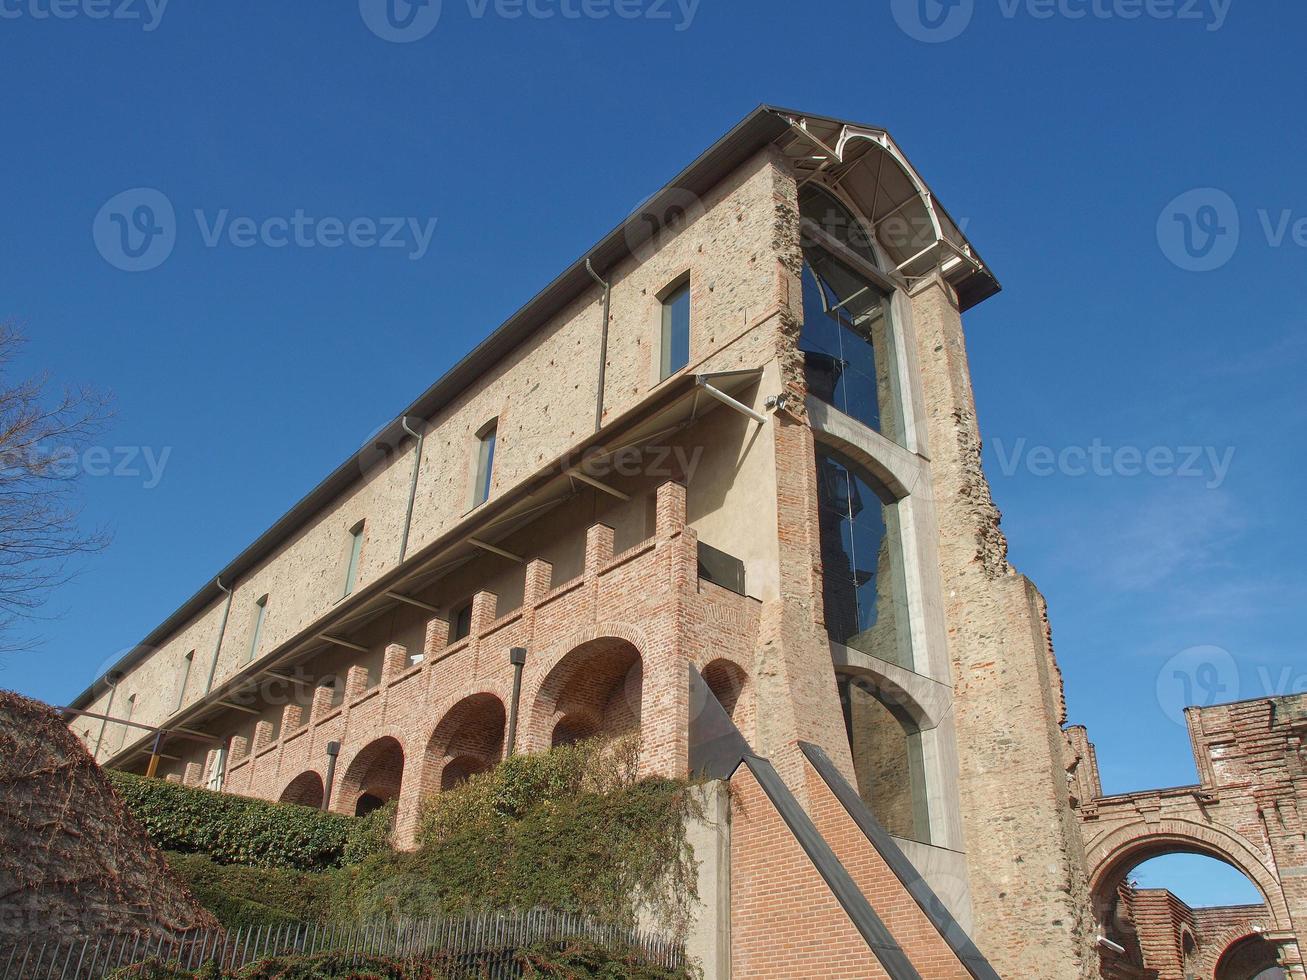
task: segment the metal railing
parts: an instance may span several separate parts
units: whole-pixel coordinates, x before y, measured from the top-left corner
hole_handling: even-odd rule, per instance
[[[332,952],[346,956],[381,956],[396,959],[424,956],[441,957],[441,966],[452,973],[491,980],[508,980],[522,975],[516,952],[526,946],[547,945],[564,946],[568,941],[581,940],[636,953],[654,965],[675,969],[683,964],[684,947],[655,933],[607,925],[570,913],[538,910],[523,912],[495,912],[347,926],[304,923],[193,932],[178,937],[117,935],[97,940],[62,942],[35,940],[14,945],[0,945],[0,980],[99,980],[115,970],[151,959],[193,970],[213,961],[224,971],[234,971],[268,957]]]

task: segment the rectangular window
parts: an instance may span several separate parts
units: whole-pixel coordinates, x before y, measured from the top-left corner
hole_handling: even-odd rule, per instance
[[[256,601],[255,617],[250,637],[250,643],[246,658],[247,663],[255,659],[260,642],[267,611],[268,595],[265,594]]]
[[[363,541],[365,522],[360,520],[350,531],[349,549],[343,589],[343,596],[351,595],[356,582]]]
[[[452,618],[451,625],[451,635],[450,642],[454,643],[470,635],[472,618],[472,603],[468,602],[457,609]]]
[[[477,507],[489,498],[493,479],[493,471],[497,437],[497,424],[491,423],[479,436],[479,447],[473,505]]]
[[[195,651],[190,651],[184,657],[179,668],[177,685],[174,703],[174,712],[180,710],[184,702],[189,675],[195,653]]]
[[[689,363],[690,349],[690,328],[691,316],[690,283],[688,278],[683,284],[675,288],[662,299],[661,363],[660,380],[665,379],[683,368]]]

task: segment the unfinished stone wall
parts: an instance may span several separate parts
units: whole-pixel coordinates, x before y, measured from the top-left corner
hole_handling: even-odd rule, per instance
[[[1205,955],[1249,934],[1253,923],[1261,927],[1257,934],[1271,944],[1290,977],[1304,977],[1300,938],[1307,927],[1307,846],[1304,842],[1304,812],[1307,808],[1307,768],[1303,753],[1303,737],[1307,730],[1307,694],[1186,709],[1186,717],[1200,784],[1102,796],[1094,753],[1083,728],[1070,732],[1080,755],[1077,784],[1085,797],[1075,808],[1085,846],[1093,907],[1105,931],[1120,927],[1120,919],[1137,927],[1145,966],[1172,970],[1175,957],[1162,952],[1167,943],[1165,927],[1155,926],[1157,899],[1123,909],[1116,899],[1122,880],[1141,862],[1168,853],[1201,853],[1233,865],[1255,884],[1266,900],[1260,911],[1244,909],[1231,921],[1217,910],[1193,910],[1194,929],[1222,937],[1201,943]],[[1117,976],[1113,954],[1103,953],[1103,976]]]
[[[953,680],[960,771],[959,786],[977,942],[1002,976],[1085,978],[1095,973],[1094,937],[1083,851],[1068,790],[1064,699],[1051,645],[1043,600],[1032,584],[1008,564],[1006,542],[981,464],[981,444],[960,315],[952,291],[938,278],[919,284],[912,296],[912,315],[922,382],[940,542],[940,567]]]
[[[192,899],[185,887],[173,876],[143,830],[127,812],[86,750],[50,707],[9,692],[0,692],[0,943],[33,939],[62,941],[105,939],[116,935],[175,936],[187,930],[216,927],[216,921]]]

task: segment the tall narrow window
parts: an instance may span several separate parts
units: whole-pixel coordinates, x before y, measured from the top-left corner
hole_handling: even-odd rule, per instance
[[[882,691],[871,678],[839,676],[838,683],[859,793],[870,810],[893,836],[929,843],[930,833],[922,736],[916,723],[902,705],[901,697]]]
[[[266,617],[268,601],[269,596],[265,594],[256,601],[255,608],[255,615],[250,637],[250,642],[246,657],[246,663],[254,660],[257,654]]]
[[[363,541],[365,522],[361,520],[349,530],[349,549],[342,595],[347,596],[351,594],[356,582]]]
[[[489,498],[493,479],[493,471],[497,437],[497,422],[492,422],[478,435],[479,440],[476,478],[474,491],[473,506],[479,506]]]
[[[196,651],[192,650],[185,655],[179,667],[173,712],[178,711],[183,706],[189,675]]]
[[[897,506],[892,496],[868,474],[846,459],[822,450],[817,456],[820,543],[823,572],[823,601],[826,629],[833,640],[889,663],[914,670]]]
[[[685,367],[689,363],[691,310],[690,283],[688,279],[665,295],[662,301],[661,369],[659,379],[665,379]]]
[[[898,443],[903,443],[903,411],[889,295],[870,270],[879,271],[870,233],[838,199],[810,184],[800,196],[805,260],[802,279],[804,321],[799,346],[805,357],[805,372],[809,393]],[[862,271],[835,255],[840,246],[861,261]]]
[[[451,618],[451,633],[450,642],[454,643],[470,635],[472,619],[472,602],[469,601],[458,608]]]

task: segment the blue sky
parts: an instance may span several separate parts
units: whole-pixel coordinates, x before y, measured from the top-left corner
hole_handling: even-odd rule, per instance
[[[968,315],[967,327],[987,463],[1015,562],[1047,594],[1073,721],[1089,725],[1109,792],[1194,781],[1186,734],[1174,713],[1183,688],[1217,700],[1307,689],[1300,628],[1306,591],[1302,513],[1307,225],[1301,68],[1307,11],[1300,3],[1233,0],[1151,4],[1136,18],[1130,0],[965,0],[949,11],[928,0],[924,22],[910,1],[826,3],[624,0],[620,18],[606,0],[534,0],[535,17],[503,0],[453,0],[413,11],[420,39],[391,43],[374,3],[113,3],[127,17],[96,18],[97,0],[74,0],[65,19],[47,16],[50,0],[4,0],[0,28],[7,152],[0,157],[0,313],[23,324],[31,339],[22,367],[112,390],[118,414],[102,444],[169,452],[157,481],[143,456],[84,482],[85,520],[113,525],[115,542],[54,597],[47,620],[23,629],[38,645],[3,662],[0,684],[60,703],[150,629],[483,336],[760,101],[884,125],[894,134],[1004,283],[1005,291]],[[113,196],[136,187],[162,192],[179,214],[174,251],[151,272],[124,273],[97,251],[96,216]],[[297,210],[314,218],[407,217],[402,247],[236,247],[234,218],[293,217]],[[1198,875],[1186,896],[1211,902],[1241,898],[1219,876]],[[204,235],[227,216],[215,247]]]

